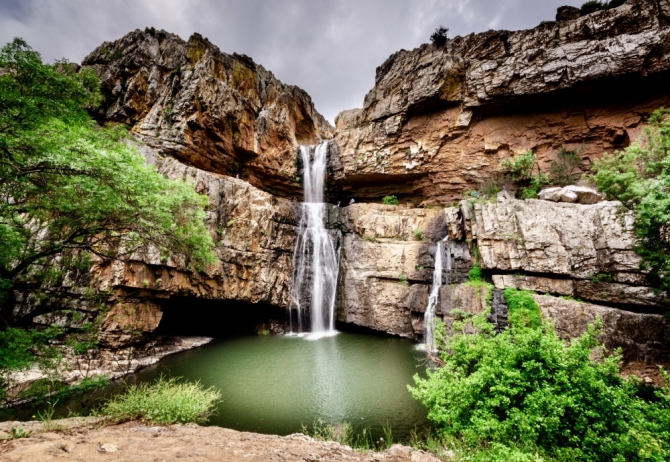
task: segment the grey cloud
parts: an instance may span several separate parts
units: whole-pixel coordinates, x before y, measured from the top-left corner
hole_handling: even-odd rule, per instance
[[[576,5],[582,2],[571,0],[352,0],[80,0],[0,0],[0,41],[4,44],[16,36],[24,37],[48,61],[63,57],[78,62],[103,41],[116,39],[133,29],[151,26],[173,32],[186,39],[194,32],[199,32],[226,52],[245,53],[271,71],[284,82],[302,87],[312,96],[318,110],[332,121],[339,111],[362,106],[364,95],[373,87],[375,70],[390,54],[402,48],[411,49],[427,41],[433,30],[441,24],[450,28],[450,36],[481,32],[492,28],[513,30],[533,27],[543,20],[553,20],[557,7],[565,3]]]

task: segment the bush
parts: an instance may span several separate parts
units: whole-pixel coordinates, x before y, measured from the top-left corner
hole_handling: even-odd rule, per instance
[[[526,152],[526,153],[513,158],[508,158],[503,160],[500,165],[501,172],[502,172],[507,176],[514,181],[530,180],[534,168],[536,163],[536,155],[530,150]]]
[[[474,282],[479,282],[483,280],[483,273],[481,268],[479,265],[475,265],[468,273],[468,275],[469,281]]]
[[[576,179],[576,175],[572,172],[581,165],[582,161],[580,154],[575,150],[568,150],[562,147],[558,151],[556,159],[552,161],[550,168],[550,175],[552,183],[557,185],[564,186],[574,183]]]
[[[623,151],[608,155],[594,162],[592,179],[600,191],[605,193],[610,200],[618,200],[634,214],[633,228],[637,243],[635,249],[641,257],[642,267],[650,271],[650,275],[656,279],[656,284],[663,290],[670,291],[670,229],[668,225],[670,218],[670,110],[661,108],[653,113],[648,122],[649,126],[644,132],[641,143],[634,143]]]
[[[437,47],[440,48],[445,46],[447,42],[447,34],[450,29],[440,26],[435,31],[430,38],[431,42]]]
[[[504,291],[505,300],[508,306],[510,323],[517,326],[540,328],[542,323],[540,316],[539,308],[532,296],[531,292],[520,290],[513,288],[506,288]]]
[[[386,196],[382,199],[382,203],[385,205],[399,205],[399,202],[396,196],[394,195],[389,195],[391,196]]]
[[[543,173],[539,173],[541,174],[535,175],[531,178],[529,187],[521,188],[520,195],[522,199],[528,199],[537,198],[540,190],[545,186],[549,184],[549,179],[547,175]]]
[[[621,354],[604,355],[598,337],[601,331],[600,321],[590,326],[584,335],[568,343],[558,337],[551,322],[546,321],[537,327],[525,319],[539,317],[536,305],[532,306],[526,294],[518,290],[508,298],[510,305],[510,328],[497,335],[482,313],[467,321],[469,334],[465,332],[466,322],[455,322],[452,327],[455,335],[448,337],[439,329],[437,339],[444,367],[428,372],[426,379],[415,375],[416,386],[409,391],[429,409],[428,416],[447,439],[455,441],[469,460],[562,460],[603,461],[669,460],[670,455],[670,386],[657,391],[647,400],[639,398],[641,386],[637,380],[618,377]]]
[[[131,386],[125,394],[117,396],[105,404],[101,410],[101,414],[117,422],[133,420],[141,420],[160,425],[166,425],[176,423],[205,422],[209,416],[213,414],[215,406],[221,400],[220,392],[212,387],[204,388],[199,382],[193,383],[179,382],[177,378],[169,378],[161,377],[152,384],[143,383]]]

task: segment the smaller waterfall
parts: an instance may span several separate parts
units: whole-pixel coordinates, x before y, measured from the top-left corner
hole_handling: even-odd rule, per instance
[[[304,201],[301,205],[302,213],[293,261],[294,267],[293,286],[291,296],[292,304],[291,308],[297,310],[297,333],[305,332],[304,312],[309,308],[311,329],[314,338],[335,333],[334,326],[334,310],[337,280],[339,268],[339,258],[336,241],[326,227],[327,210],[324,201],[324,186],[327,160],[328,142],[322,142],[312,151],[309,146],[300,146],[300,154],[304,169],[303,175],[304,187]],[[291,315],[291,331],[294,332],[293,318]]]
[[[443,281],[443,270],[446,270],[448,275],[450,275],[452,268],[451,247],[447,236],[442,241],[438,242],[436,247],[434,268],[432,286],[424,316],[424,339],[426,352],[431,353],[436,352],[434,327],[434,323],[436,307],[439,300],[440,291]],[[447,285],[450,280],[447,279]],[[443,266],[443,258],[445,263]],[[446,253],[445,250],[445,243],[446,245]]]

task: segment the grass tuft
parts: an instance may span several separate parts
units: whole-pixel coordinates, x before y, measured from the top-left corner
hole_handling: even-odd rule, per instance
[[[206,388],[198,382],[180,382],[178,378],[168,378],[161,376],[158,380],[150,384],[142,383],[129,387],[126,393],[118,396],[107,402],[101,410],[101,414],[117,422],[136,420],[141,420],[160,425],[166,425],[175,423],[206,422],[209,416],[213,414],[215,405],[220,402],[221,398],[220,392],[212,387]]]

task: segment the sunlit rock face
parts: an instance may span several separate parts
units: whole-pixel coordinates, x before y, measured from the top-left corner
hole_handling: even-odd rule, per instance
[[[101,77],[105,99],[96,116],[103,121],[121,122],[128,125],[137,138],[166,154],[206,171],[242,178],[255,185],[285,196],[300,195],[301,188],[297,181],[296,150],[298,145],[315,143],[333,136],[333,128],[315,109],[310,96],[300,88],[282,83],[270,72],[245,55],[223,53],[200,34],[193,34],[187,42],[172,33],[148,30],[136,30],[116,41],[103,43],[84,59],[82,65],[93,67]]]
[[[670,92],[664,84],[670,60],[670,1],[630,0],[620,7],[579,18],[544,23],[523,32],[494,31],[455,38],[439,49],[431,45],[396,53],[378,68],[375,85],[366,98],[363,108],[341,112],[334,129],[317,113],[308,95],[298,88],[283,84],[246,56],[225,54],[196,33],[186,42],[164,31],[134,31],[120,40],[99,46],[82,64],[96,68],[103,81],[105,101],[96,116],[103,122],[123,122],[144,145],[142,152],[165,176],[190,180],[210,201],[207,222],[220,262],[201,273],[189,272],[178,263],[146,254],[126,263],[96,262],[93,279],[110,294],[111,313],[128,312],[128,307],[140,309],[141,331],[149,334],[160,321],[162,300],[178,297],[202,300],[232,301],[289,308],[294,250],[301,209],[289,199],[302,197],[301,165],[296,160],[297,146],[335,137],[328,147],[327,227],[342,233],[336,307],[337,320],[420,341],[434,266],[436,242],[449,236],[454,269],[442,288],[435,314],[450,327],[459,310],[477,313],[487,310],[489,291],[466,284],[477,251],[481,265],[498,290],[515,287],[550,295],[537,299],[544,315],[555,320],[562,336],[577,336],[597,314],[606,319],[604,336],[608,347],[623,346],[628,361],[670,362],[665,355],[670,327],[660,314],[667,306],[667,295],[656,291],[647,274],[640,269],[629,218],[612,201],[587,204],[504,198],[498,203],[458,203],[466,189],[479,188],[505,158],[532,148],[544,172],[560,147],[579,150],[586,170],[591,160],[635,141],[653,110],[670,104]],[[125,330],[138,330],[136,320],[110,315],[104,325],[109,337],[123,343]],[[374,204],[387,195],[397,195],[403,206]],[[588,304],[569,303],[560,296],[584,299]],[[339,207],[346,204],[354,196],[357,204]]]
[[[378,200],[389,192],[416,203],[447,203],[460,199],[464,190],[478,187],[491,176],[503,159],[531,149],[538,155],[540,168],[545,172],[561,147],[577,149],[583,158],[583,170],[588,169],[590,162],[604,153],[625,147],[639,135],[647,117],[654,109],[670,104],[670,92],[664,83],[670,64],[669,32],[670,3],[666,0],[629,0],[626,4],[611,10],[598,12],[573,20],[547,21],[532,29],[517,31],[490,31],[452,39],[441,49],[427,43],[411,51],[402,50],[389,57],[377,70],[375,85],[365,98],[363,108],[344,111],[336,118],[336,137],[341,151],[341,167],[334,175],[345,192],[367,200]]]

